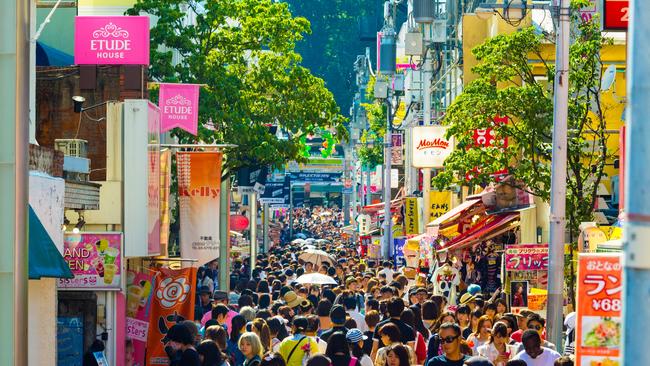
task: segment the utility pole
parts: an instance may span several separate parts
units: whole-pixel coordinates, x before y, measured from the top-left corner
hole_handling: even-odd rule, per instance
[[[250,264],[251,274],[256,265],[256,259],[258,251],[257,234],[257,192],[253,192],[249,194],[250,216]]]
[[[564,259],[566,217],[567,142],[568,93],[569,83],[569,47],[570,27],[569,6],[570,0],[554,0],[554,8],[557,12],[556,51],[556,66],[554,86],[554,107],[552,161],[551,172],[550,233],[548,279],[547,339],[558,346],[562,345],[563,317]]]
[[[263,246],[260,251],[260,253],[264,253],[268,252],[269,248],[270,236],[269,237],[270,220],[269,215],[270,211],[268,203],[264,203],[263,206]]]
[[[392,123],[391,100],[391,94],[389,89],[386,101],[386,109],[387,119],[386,132],[384,138],[384,210],[384,241],[382,247],[382,258],[387,259],[391,258],[392,238],[392,225],[391,202],[391,152],[392,148],[391,127]]]
[[[424,56],[425,60],[422,73],[423,93],[423,124],[427,126],[431,125],[431,116],[432,94],[431,84],[433,63],[432,65],[433,56],[432,52],[426,46]],[[423,177],[422,182],[422,196],[423,200],[422,215],[423,229],[428,224],[430,201],[431,173],[431,168],[423,168],[422,173]],[[432,28],[432,24],[423,24],[424,44],[429,45],[431,39],[430,35]],[[414,143],[413,138],[410,144]]]
[[[230,179],[226,178],[221,180],[221,190],[219,198],[220,202],[220,218],[219,223],[220,227],[219,266],[219,289],[225,291],[230,291],[229,281],[230,283],[230,266],[229,262],[230,254],[229,229],[230,203]]]
[[[648,303],[650,299],[650,248],[647,241],[650,236],[650,170],[646,167],[650,158],[650,151],[647,147],[647,140],[650,136],[650,127],[647,122],[647,107],[650,102],[650,93],[648,89],[650,82],[650,69],[647,65],[650,54],[650,45],[647,40],[650,35],[650,25],[644,19],[650,14],[650,3],[646,0],[631,0],[630,11],[628,55],[628,74],[627,95],[628,99],[626,135],[627,139],[626,149],[625,190],[625,208],[627,216],[624,226],[624,240],[623,313],[623,338],[621,342],[624,365],[650,365],[650,355],[647,338],[639,336],[639,331],[648,329],[650,310]]]

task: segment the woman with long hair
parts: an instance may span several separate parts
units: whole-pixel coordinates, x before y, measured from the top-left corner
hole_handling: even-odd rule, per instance
[[[496,306],[496,311],[497,315],[503,316],[504,314],[508,312],[508,307],[507,302],[506,300],[502,298],[498,298],[495,302]]]
[[[415,321],[415,312],[411,308],[407,308],[402,311],[400,318],[401,320],[415,330],[416,333],[414,350],[417,358],[418,364],[423,364],[426,359],[427,355],[427,345],[425,341],[424,335],[416,328]]]
[[[506,363],[515,356],[516,352],[515,347],[508,344],[510,338],[508,334],[508,326],[502,322],[497,322],[492,329],[488,343],[478,347],[478,355],[486,358],[493,362],[495,366],[505,366]]]
[[[246,332],[241,335],[239,339],[238,346],[245,358],[243,366],[260,366],[261,358],[263,354],[263,350],[261,342],[259,337],[255,333],[251,332]]]
[[[390,347],[387,354],[387,366],[411,366],[408,355],[408,351],[405,346],[401,345],[396,345]]]
[[[379,349],[376,354],[374,362],[374,366],[385,366],[387,361],[387,353],[390,346],[401,344],[401,334],[399,328],[394,323],[386,323],[378,329],[378,334],[380,337],[382,343],[386,346]],[[417,365],[417,358],[413,350],[410,346],[406,345],[405,346],[409,352],[410,363],[413,365]]]
[[[467,342],[471,347],[474,355],[478,354],[478,348],[483,345],[487,343],[490,339],[491,330],[493,325],[492,319],[486,315],[482,315],[478,320],[477,328],[475,332],[468,337]]]
[[[222,326],[216,325],[212,325],[205,329],[204,340],[210,340],[214,342],[218,346],[220,351],[224,353],[227,349],[228,341],[228,334],[226,330]]]
[[[425,326],[428,330],[430,334],[433,334],[433,329],[437,319],[440,316],[439,305],[430,300],[428,300],[423,303],[421,307],[422,315],[422,319]]]
[[[346,339],[346,335],[342,332],[335,332],[329,337],[325,356],[326,355],[331,361],[332,366],[360,366],[360,361],[356,357],[353,359],[350,353],[350,348]]]
[[[272,351],[272,347],[270,330],[265,320],[257,318],[253,320],[251,327],[251,331],[257,334],[260,338],[263,348],[263,353],[265,354]]]
[[[368,341],[368,337],[362,333],[359,329],[354,328],[349,330],[346,334],[346,339],[349,345],[351,355],[357,359],[358,359],[361,366],[373,366],[373,362],[369,356],[370,355],[365,353],[364,346],[366,342],[372,343],[372,340]]]
[[[247,323],[244,317],[240,315],[237,315],[233,317],[231,325],[232,329],[231,331],[230,338],[227,345],[227,353],[230,357],[234,364],[233,366],[242,366],[245,360],[245,358],[238,346],[240,337],[245,331],[246,323]]]
[[[227,358],[221,351],[218,346],[214,341],[210,340],[204,340],[196,349],[199,355],[199,358],[201,362],[201,366],[229,366],[229,363],[227,362]]]

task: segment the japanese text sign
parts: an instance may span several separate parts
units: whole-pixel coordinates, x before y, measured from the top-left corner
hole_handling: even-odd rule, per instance
[[[196,84],[174,84],[160,83],[159,106],[161,114],[161,132],[165,132],[173,128],[178,127],[194,135],[197,135],[198,129],[199,89],[200,86]]]
[[[404,219],[405,233],[407,235],[411,235],[418,234],[419,220],[419,210],[418,206],[417,197],[406,197],[405,200],[405,221]]]
[[[73,279],[59,279],[58,287],[72,289],[119,289],[121,276],[121,247],[122,237],[121,233],[67,233],[64,238],[64,257],[74,275]]]
[[[124,64],[149,65],[149,16],[76,16],[75,21],[74,54],[75,64],[106,65],[120,65]]]
[[[419,168],[442,168],[446,159],[453,153],[454,143],[453,138],[446,138],[447,127],[441,126],[420,126],[413,128],[413,142],[412,146],[413,160],[412,166]]]
[[[579,256],[577,294],[576,353],[577,365],[590,366],[594,364],[603,365],[619,365],[621,333],[622,287],[622,267],[620,254],[611,254],[581,253]]]
[[[511,271],[522,271],[547,270],[548,266],[548,244],[523,244],[521,245],[511,245],[507,246],[505,252],[506,270]]]

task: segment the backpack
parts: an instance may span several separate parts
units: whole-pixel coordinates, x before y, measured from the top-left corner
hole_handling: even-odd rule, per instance
[[[349,362],[349,365],[347,366],[358,366],[360,365],[360,361],[356,357],[352,356]]]

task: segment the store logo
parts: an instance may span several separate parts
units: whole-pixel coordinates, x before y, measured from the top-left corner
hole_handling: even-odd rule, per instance
[[[93,32],[93,38],[106,38],[110,37],[117,38],[129,38],[129,32],[119,27],[111,22],[110,22],[103,27],[98,29]]]
[[[147,65],[149,61],[149,18],[145,16],[76,16],[75,21],[75,41],[74,51],[76,64],[128,64]]]
[[[181,187],[179,190],[179,195],[182,197],[194,197],[198,196],[201,197],[205,197],[218,198],[220,189],[214,188],[207,186],[201,186],[201,187],[190,189],[186,187]]]
[[[434,149],[447,149],[449,146],[449,142],[443,139],[439,138],[436,138],[432,140],[422,139],[420,140],[416,148],[417,150]]]
[[[189,119],[192,115],[192,102],[188,99],[179,94],[173,97],[166,100],[163,109],[163,113],[165,113],[169,119],[181,119],[185,120]]]
[[[191,286],[185,282],[187,282],[187,278],[184,277],[180,278],[167,278],[162,281],[161,282],[156,292],[156,296],[163,308],[173,308],[178,304],[182,304],[186,299],[190,292]]]

